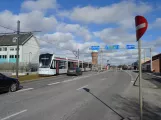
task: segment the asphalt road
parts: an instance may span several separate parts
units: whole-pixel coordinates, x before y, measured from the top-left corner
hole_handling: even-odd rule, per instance
[[[64,75],[57,77],[44,80],[26,83],[23,84],[24,88],[21,90],[14,93],[0,94],[0,120],[120,120],[123,118],[127,117],[125,113],[121,112],[119,107],[120,103],[118,104],[119,99],[123,93],[129,85],[131,81],[130,75],[125,72],[117,71],[112,71],[110,72],[101,72],[103,73],[90,72],[84,73],[83,76],[76,77],[68,76],[70,77]]]

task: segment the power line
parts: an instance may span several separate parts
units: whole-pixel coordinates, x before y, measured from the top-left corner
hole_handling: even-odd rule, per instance
[[[0,25],[0,27],[10,30],[15,31],[13,32],[17,32],[17,31],[11,28],[3,26],[4,25]]]

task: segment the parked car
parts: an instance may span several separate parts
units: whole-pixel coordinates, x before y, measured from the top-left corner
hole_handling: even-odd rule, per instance
[[[2,92],[7,91],[14,92],[20,88],[20,81],[19,83],[18,79],[5,76],[5,75],[0,73],[0,92],[4,91]]]
[[[78,75],[76,76],[81,75],[82,75],[82,70],[81,69],[77,67],[78,68],[69,68],[67,71],[67,75]]]

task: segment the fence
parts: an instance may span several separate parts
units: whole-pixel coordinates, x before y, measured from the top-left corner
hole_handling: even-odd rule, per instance
[[[23,73],[24,72],[34,72],[38,70],[38,64],[32,64],[24,63],[20,63],[19,66],[19,72]],[[1,63],[0,66],[0,71],[3,72],[14,72],[12,73],[16,72],[16,64],[14,63]]]

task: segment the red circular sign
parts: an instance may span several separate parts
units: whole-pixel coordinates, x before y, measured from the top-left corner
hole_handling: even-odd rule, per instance
[[[135,19],[136,31],[136,35],[137,41],[141,38],[147,29],[148,25],[148,23],[146,19],[142,16],[136,16]]]

